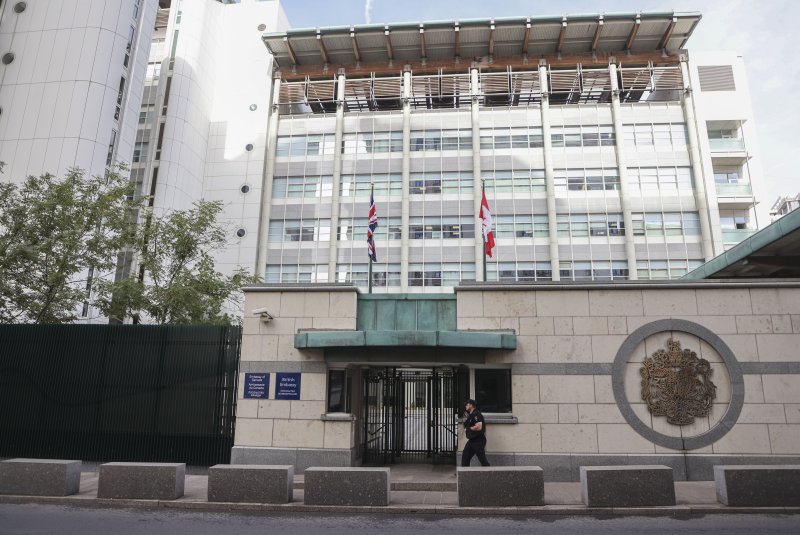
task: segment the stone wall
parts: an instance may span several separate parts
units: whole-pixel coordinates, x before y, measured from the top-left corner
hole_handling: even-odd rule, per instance
[[[354,455],[354,432],[352,419],[330,420],[322,418],[326,411],[327,368],[322,350],[297,350],[294,346],[294,335],[299,329],[352,330],[356,328],[356,289],[320,286],[296,287],[266,285],[245,293],[245,305],[235,439],[231,462],[251,464],[293,464],[300,470],[314,464],[338,465],[351,466]],[[300,400],[275,399],[275,375],[280,372],[301,373]],[[270,373],[269,399],[244,399],[245,373]],[[253,310],[267,310],[273,319],[266,321]]]
[[[489,456],[494,465],[542,465],[546,480],[578,480],[580,466],[604,464],[665,464],[674,468],[676,479],[713,479],[713,464],[799,463],[800,459],[800,283],[699,281],[607,284],[465,285],[456,288],[458,331],[513,330],[517,336],[516,350],[486,350],[484,366],[511,368],[512,415],[489,415]],[[266,285],[247,291],[233,464],[293,464],[299,473],[307,466],[349,466],[357,463],[359,415],[326,415],[328,365],[322,349],[294,349],[294,335],[300,330],[356,330],[357,292],[354,287]],[[709,413],[685,425],[670,424],[665,416],[653,416],[642,398],[641,369],[644,359],[667,347],[670,338],[708,363],[715,390]],[[300,400],[275,400],[275,373],[301,373]],[[270,373],[269,399],[244,399],[244,373]],[[266,322],[255,310],[266,309],[274,319]]]
[[[756,457],[800,456],[800,288],[791,284],[764,287],[739,283],[725,288],[718,284],[677,285],[668,288],[663,284],[621,285],[617,288],[555,285],[523,288],[480,286],[458,288],[458,330],[514,329],[518,334],[516,351],[490,351],[486,362],[511,367],[513,412],[518,424],[493,426],[488,449],[496,454],[496,462],[523,464],[537,462],[573,465],[569,479],[574,479],[576,463],[613,456],[627,456],[626,465],[638,456],[680,456],[704,456],[710,461],[729,454],[752,460]],[[710,363],[716,394],[710,414],[684,426],[669,424],[664,416],[652,416],[642,399],[640,369],[644,358],[665,347],[671,337]],[[687,468],[683,459],[686,478],[714,478],[706,468]],[[642,327],[654,331],[637,343],[631,337]],[[617,356],[628,340],[629,355]],[[632,426],[624,412],[635,415]],[[728,362],[719,354],[729,349]],[[712,343],[716,335],[722,343]],[[678,437],[678,442],[663,438]]]

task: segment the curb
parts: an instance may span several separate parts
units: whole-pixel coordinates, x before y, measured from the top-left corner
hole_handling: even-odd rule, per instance
[[[800,507],[742,507],[685,505],[656,507],[589,507],[581,505],[553,505],[522,507],[460,507],[456,505],[391,505],[382,507],[374,506],[317,506],[294,502],[283,504],[236,503],[214,502],[114,499],[105,499],[69,497],[46,497],[8,495],[0,497],[0,504],[41,504],[104,508],[161,508],[181,510],[220,512],[276,512],[358,514],[470,516],[526,516],[530,517],[545,516],[574,516],[578,515],[612,517],[643,516],[696,516],[714,514],[800,514]]]

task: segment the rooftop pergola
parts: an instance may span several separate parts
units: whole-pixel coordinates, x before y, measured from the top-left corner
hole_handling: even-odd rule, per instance
[[[286,32],[264,34],[262,38],[275,59],[277,68],[295,75],[311,75],[339,68],[362,71],[402,68],[406,64],[431,70],[447,68],[460,64],[462,69],[474,62],[485,68],[504,68],[518,64],[538,65],[538,60],[575,62],[575,58],[583,58],[584,62],[600,61],[614,54],[623,55],[631,61],[648,62],[644,58],[675,55],[682,49],[702,16],[698,13],[620,13],[419,22],[415,23],[378,24],[290,30]]]

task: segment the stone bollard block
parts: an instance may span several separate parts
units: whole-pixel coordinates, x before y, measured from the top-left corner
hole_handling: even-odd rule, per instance
[[[99,477],[98,498],[113,499],[173,500],[183,496],[185,481],[185,463],[140,463],[110,462],[100,466]]]
[[[800,465],[722,465],[714,467],[714,476],[717,498],[720,503],[730,506],[768,507],[789,506],[800,506]]]
[[[457,481],[458,505],[464,507],[544,506],[544,479],[542,467],[534,466],[492,466],[490,467],[457,467]]]
[[[0,494],[43,496],[68,496],[79,492],[82,462],[77,460],[29,459],[16,458],[0,462]]]
[[[671,467],[659,465],[631,465],[629,466],[602,466],[580,467],[581,496],[584,504],[591,507],[631,507],[654,506],[672,506],[676,505],[673,472]]]
[[[308,505],[362,506],[387,506],[390,501],[390,469],[378,467],[310,467],[304,471],[304,502]]]
[[[294,467],[290,465],[216,465],[208,469],[208,502],[262,503],[277,504],[292,502],[293,493]]]

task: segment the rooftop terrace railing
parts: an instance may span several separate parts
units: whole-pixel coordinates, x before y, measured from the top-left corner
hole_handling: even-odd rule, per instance
[[[604,68],[587,68],[577,65],[575,69],[547,69],[548,93],[552,104],[563,105],[610,102],[612,94],[611,70]],[[504,106],[508,107],[534,105],[542,101],[542,87],[538,70],[516,71],[509,68],[504,72],[480,72],[478,79],[479,84],[474,96],[480,106],[489,107]],[[678,101],[684,88],[684,80],[679,66],[650,66],[621,68],[617,71],[621,102]],[[415,109],[461,108],[471,106],[472,100],[470,73],[441,74],[412,76],[408,102]],[[344,81],[344,109],[348,112],[357,112],[401,109],[404,95],[402,74],[378,77],[374,75],[366,78],[350,78]],[[282,114],[334,112],[336,108],[337,80],[307,80],[281,83],[279,102]]]

